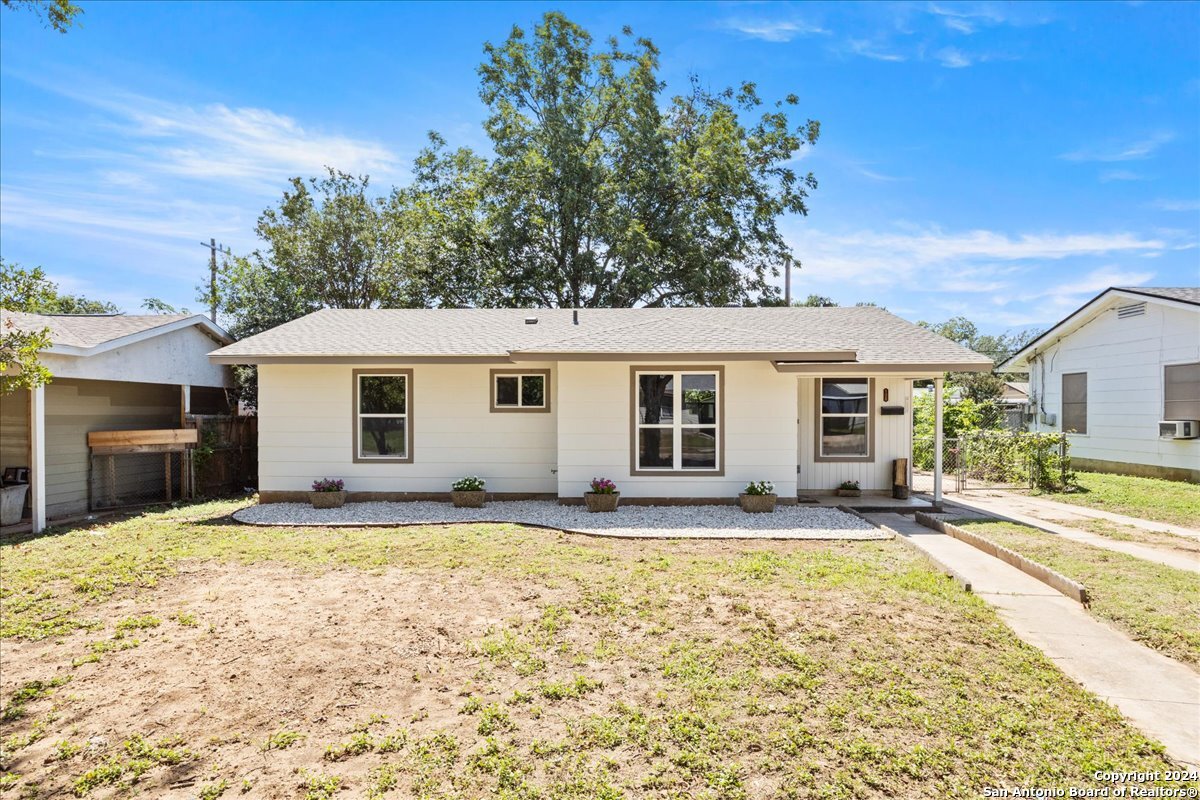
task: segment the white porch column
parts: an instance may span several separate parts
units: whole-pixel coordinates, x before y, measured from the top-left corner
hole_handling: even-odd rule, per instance
[[[33,533],[40,533],[46,526],[46,442],[45,419],[45,386],[39,386],[30,391],[30,478],[32,529]]]
[[[944,448],[943,439],[943,377],[934,378],[935,431],[934,452],[934,505],[940,507],[942,500],[942,494],[943,452]]]

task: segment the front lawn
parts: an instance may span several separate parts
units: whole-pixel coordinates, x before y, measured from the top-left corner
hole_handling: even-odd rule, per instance
[[[0,788],[37,796],[269,797],[744,798],[878,798],[979,797],[986,786],[1096,787],[1095,771],[1161,771],[1170,767],[1161,750],[1006,629],[992,609],[897,542],[628,541],[568,535],[506,524],[394,529],[269,529],[229,525],[230,503],[176,509],[4,546],[0,566],[4,771]]]
[[[1044,498],[1165,523],[1200,529],[1200,485],[1185,482],[1098,473],[1081,472],[1076,475],[1079,489],[1069,492],[1043,493],[1038,495]]]
[[[956,520],[955,524],[1026,556],[1084,584],[1090,590],[1091,612],[1113,623],[1141,642],[1195,667],[1200,667],[1200,575],[1120,553],[1074,541],[1027,526],[1008,522],[980,520]]]

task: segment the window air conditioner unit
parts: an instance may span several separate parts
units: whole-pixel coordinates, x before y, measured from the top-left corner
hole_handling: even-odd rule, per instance
[[[1159,439],[1194,439],[1200,437],[1200,421],[1194,420],[1185,420],[1181,421],[1159,421]]]

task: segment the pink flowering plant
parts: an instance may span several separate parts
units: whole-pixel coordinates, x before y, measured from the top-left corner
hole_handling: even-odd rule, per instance
[[[612,480],[605,478],[594,478],[591,482],[591,492],[598,494],[613,494],[617,492],[616,484]]]
[[[344,491],[344,481],[340,479],[335,479],[323,478],[313,482],[312,487],[312,491],[317,492],[335,492]]]

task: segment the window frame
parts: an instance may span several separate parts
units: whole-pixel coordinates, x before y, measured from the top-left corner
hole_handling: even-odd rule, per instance
[[[875,423],[875,377],[859,376],[833,376],[819,377],[815,378],[814,435],[814,461],[822,463],[874,463],[876,449],[874,445]],[[867,441],[867,453],[861,456],[823,455],[823,420],[827,417],[864,417],[867,422],[866,437]],[[823,385],[826,380],[840,382],[865,380],[867,384],[867,410],[865,414],[824,414],[823,409]]]
[[[1188,361],[1189,362],[1166,363],[1162,364],[1162,420],[1170,421],[1200,419],[1200,408],[1198,408],[1196,416],[1180,415],[1171,415],[1167,407],[1168,402],[1177,403],[1200,403],[1200,397],[1196,400],[1185,399],[1168,401],[1167,392],[1168,383],[1167,370],[1174,368],[1200,368],[1200,362]]]
[[[489,373],[490,392],[489,407],[491,413],[549,413],[551,409],[551,369],[491,369]],[[540,406],[529,406],[521,405],[521,389],[520,378],[527,376],[539,376],[543,378],[544,386],[543,394],[544,404]],[[497,405],[497,380],[501,377],[518,377],[518,406]]]
[[[1089,380],[1087,371],[1076,371],[1061,374],[1060,383],[1060,411],[1059,428],[1063,433],[1075,436],[1089,436],[1089,408]],[[1067,430],[1067,405],[1077,406],[1082,404],[1083,410],[1083,430]],[[1083,400],[1068,402],[1066,387],[1067,379],[1076,377],[1083,376]]]
[[[352,463],[372,463],[395,464],[413,463],[414,450],[413,419],[413,369],[354,369],[352,373],[352,407],[351,411],[352,433]],[[405,419],[405,453],[404,457],[388,456],[363,456],[360,448],[361,420],[365,417],[401,417]],[[360,397],[361,381],[362,377],[403,377],[405,381],[405,414],[360,414]]]
[[[644,366],[630,366],[630,477],[723,477],[725,473],[725,392],[724,367],[704,365]],[[716,387],[716,411],[714,424],[682,423],[682,390],[675,394],[673,419],[670,428],[676,436],[673,457],[673,466],[669,468],[641,467],[639,461],[639,430],[643,427],[669,427],[665,425],[642,426],[638,420],[639,397],[639,382],[637,377],[641,374],[671,374],[677,381],[677,385],[682,389],[682,376],[689,374],[714,375]],[[716,427],[716,468],[685,468],[681,466],[682,456],[682,431],[686,428],[707,428]]]

